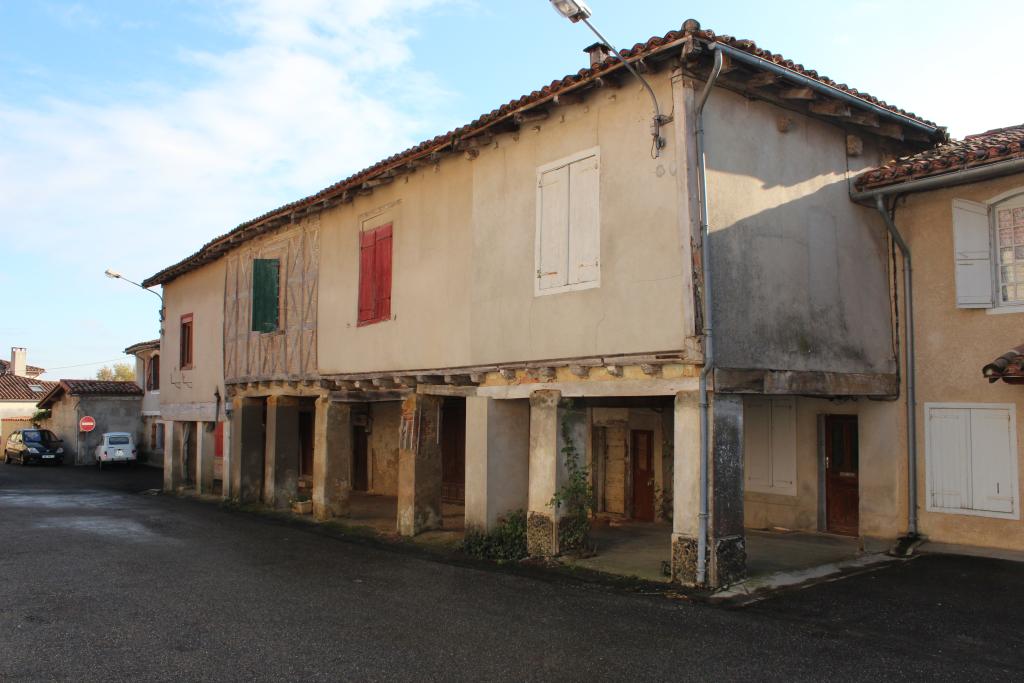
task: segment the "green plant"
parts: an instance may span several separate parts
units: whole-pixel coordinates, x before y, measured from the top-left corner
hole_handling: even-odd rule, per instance
[[[31,418],[31,422],[32,422],[34,426],[38,426],[41,421],[48,419],[53,415],[50,409],[40,409],[35,411]]]
[[[661,519],[668,521],[672,521],[673,517],[673,500],[670,493],[666,495],[665,489],[655,486],[655,505]]]
[[[568,476],[564,484],[555,492],[549,504],[557,512],[564,507],[564,513],[558,523],[559,547],[561,551],[579,554],[589,549],[590,520],[589,516],[594,503],[594,496],[587,465],[582,461],[572,438],[571,429],[567,410],[561,424],[563,443],[562,451]]]
[[[521,509],[510,513],[499,521],[496,527],[491,532],[484,532],[477,529],[467,529],[462,545],[462,550],[469,555],[481,559],[496,560],[502,562],[519,560],[527,556],[527,513]]]
[[[306,502],[311,500],[311,496],[307,493],[300,493],[288,499],[290,504]]]

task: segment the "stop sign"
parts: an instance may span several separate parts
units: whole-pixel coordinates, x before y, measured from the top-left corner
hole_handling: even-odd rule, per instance
[[[90,416],[85,416],[80,419],[79,425],[80,431],[85,432],[90,432],[94,430],[96,426],[96,423],[94,418]]]

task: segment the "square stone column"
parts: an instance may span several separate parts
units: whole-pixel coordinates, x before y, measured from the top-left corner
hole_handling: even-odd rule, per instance
[[[231,475],[232,469],[231,428],[231,422],[228,420],[222,423],[222,490],[221,495],[224,500],[230,500],[233,496],[233,484]]]
[[[743,522],[743,409],[741,396],[717,395],[712,398],[710,439],[713,446],[708,469],[709,497],[706,573],[703,587],[717,588],[739,581],[745,576],[745,540]],[[700,447],[700,409],[697,393],[678,393],[675,403],[674,468],[674,495],[672,569],[673,579],[687,585],[697,585],[697,571],[700,500],[699,472],[702,455]]]
[[[528,505],[530,446],[530,406],[528,400],[498,400],[481,397],[467,397],[466,402],[466,438],[465,517],[466,527],[484,531],[492,530],[502,517],[516,510],[526,510]]]
[[[551,505],[552,498],[565,480],[564,456],[562,452],[562,443],[559,406],[562,394],[556,390],[537,390],[532,393],[530,399],[529,464],[529,480],[527,526],[527,538],[528,554],[537,557],[549,557],[558,555],[560,551],[559,544],[558,520],[564,512]]]
[[[278,509],[287,509],[290,504],[290,498],[297,494],[298,486],[299,464],[299,424],[298,399],[290,396],[269,396],[267,402],[266,441],[263,492],[263,502]]]
[[[215,445],[215,434],[212,428],[216,423],[200,422],[195,422],[197,457],[196,492],[200,495],[213,493]]]
[[[397,529],[400,535],[413,536],[427,530],[441,528],[442,522],[442,463],[440,443],[440,426],[442,397],[414,394],[403,400],[400,422],[398,476]]]
[[[262,493],[265,449],[264,398],[234,398],[231,420],[231,433],[229,471],[230,487],[233,499],[243,503],[258,502]]]
[[[326,397],[317,398],[314,431],[313,474],[313,513],[316,519],[322,521],[335,517],[340,517],[349,515],[351,493],[352,437],[351,404],[335,402]]]
[[[163,491],[170,493],[176,492],[182,481],[182,471],[183,441],[180,423],[169,421],[164,421],[164,442]]]

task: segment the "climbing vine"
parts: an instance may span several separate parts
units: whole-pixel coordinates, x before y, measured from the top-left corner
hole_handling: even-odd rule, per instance
[[[559,544],[561,551],[580,554],[590,549],[590,522],[589,515],[594,503],[594,496],[587,465],[582,460],[572,437],[568,410],[566,410],[561,423],[562,440],[564,444],[561,450],[564,457],[567,474],[566,481],[555,493],[548,504],[557,511],[564,509],[564,514],[559,520],[558,526]]]

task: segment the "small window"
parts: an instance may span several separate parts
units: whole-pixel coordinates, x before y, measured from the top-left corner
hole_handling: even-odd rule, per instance
[[[121,435],[116,436],[112,436],[108,437],[108,443],[111,445],[127,445],[130,441],[129,437]]]
[[[180,347],[180,368],[183,370],[193,368],[193,314],[186,314],[181,317],[179,341]]]
[[[278,331],[280,318],[280,259],[254,259],[253,264],[251,327],[252,331],[264,333]]]
[[[150,391],[159,391],[159,354],[155,354],[149,359],[146,366],[146,389]]]
[[[358,303],[358,325],[363,326],[387,320],[391,317],[392,261],[393,225],[389,223],[360,233],[360,261]]]
[[[927,509],[933,511],[1019,519],[1019,507],[1017,501],[1017,470],[1015,406],[1011,404],[929,404],[925,406],[927,424],[926,439],[927,491]]]
[[[600,280],[599,153],[596,148],[538,169],[535,295],[597,287]]]
[[[796,419],[795,400],[791,398],[773,399],[754,397],[744,400],[744,459],[745,489],[750,491],[796,496]]]
[[[995,206],[995,216],[996,240],[998,259],[997,282],[997,299],[1000,305],[1024,305],[1024,196]]]
[[[953,219],[955,259],[956,303],[958,308],[1024,307],[1024,193],[1007,200],[991,205],[960,199],[953,200]]]

